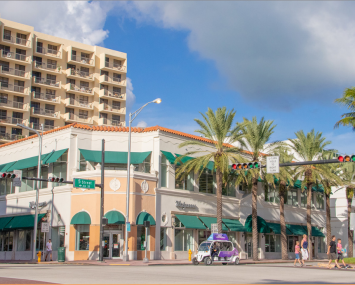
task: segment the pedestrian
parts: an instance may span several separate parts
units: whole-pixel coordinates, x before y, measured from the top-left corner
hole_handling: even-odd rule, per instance
[[[307,260],[309,255],[308,254],[308,244],[307,235],[305,234],[304,233],[303,238],[301,242],[301,246],[302,260],[303,267],[305,264],[305,260]]]
[[[302,262],[301,264],[299,253],[300,255],[300,250],[299,241],[296,241],[295,250],[295,258],[294,265],[296,268],[296,262],[297,260],[300,264],[302,268],[303,264]]]
[[[337,250],[338,254],[338,258],[337,260],[339,265],[339,261],[341,260],[343,264],[345,269],[349,267],[349,266],[345,264],[343,256],[343,252],[344,250],[342,248],[341,239],[338,239]]]
[[[337,261],[337,251],[336,238],[333,234],[331,242],[329,244],[327,253],[329,257],[329,259],[328,268],[331,269],[331,264],[334,259],[335,263],[334,269],[338,269],[339,267]]]
[[[45,261],[47,261],[47,256],[50,255],[50,261],[52,261],[52,243],[50,238],[49,240],[46,244],[46,254]]]

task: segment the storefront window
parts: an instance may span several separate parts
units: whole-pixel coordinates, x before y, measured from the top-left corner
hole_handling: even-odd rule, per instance
[[[199,230],[198,233],[198,242],[199,246],[204,240],[205,242],[210,235],[211,235],[211,231],[209,231]]]
[[[59,248],[57,247],[64,247],[65,229],[65,227],[63,226],[61,227],[52,227],[52,247],[53,251],[55,251]]]
[[[167,235],[168,229],[169,228],[160,228],[160,250],[162,251],[166,251],[168,250],[167,241],[168,233]]]
[[[12,251],[13,249],[13,242],[14,232],[12,231],[10,232],[8,232],[4,233],[3,240],[4,245],[3,250],[6,251]]]
[[[214,176],[212,171],[208,169],[205,169],[199,178],[199,192],[205,193],[209,193],[213,194],[214,192]]]
[[[193,250],[193,230],[188,229],[175,229],[175,251],[188,251],[189,249]]]
[[[37,183],[36,181],[26,180],[22,180],[21,187],[19,191],[22,192],[31,191],[36,189],[37,187]],[[22,176],[27,177],[37,177],[37,167],[30,167],[32,168],[23,169],[22,172]],[[41,178],[44,179],[48,180],[48,166],[42,164],[41,169]],[[48,183],[47,181],[43,181],[41,182],[40,183],[40,189],[43,189],[48,187]]]
[[[36,242],[36,250],[38,251],[40,251],[38,250],[43,251],[44,245],[44,233],[39,229],[38,231],[37,229]]]
[[[290,205],[294,206],[298,206],[298,190],[296,189],[289,189],[287,192],[287,204]]]
[[[17,250],[18,251],[30,251],[31,249],[31,241],[32,231],[30,230],[22,230],[18,232]]]
[[[15,188],[13,187],[12,186],[12,179],[8,178],[4,179],[1,179],[0,182],[0,195],[6,195],[11,194],[15,192]]]
[[[160,173],[161,183],[161,187],[167,187],[167,183],[168,167],[168,162],[166,157],[163,153],[162,155],[161,160],[161,168]]]
[[[175,179],[175,189],[179,189],[193,191],[194,189],[193,190],[194,173],[192,172],[187,175],[188,176],[180,177]],[[179,167],[176,167],[175,172],[176,174]]]
[[[324,194],[322,193],[316,193],[316,208],[319,209],[324,209]]]
[[[325,239],[327,238],[323,237],[317,237],[318,241],[318,253],[325,253],[326,251],[326,246]]]
[[[272,235],[266,234],[265,237],[265,252],[281,252],[281,248],[280,235]]]
[[[76,250],[89,250],[90,229],[90,225],[75,225],[76,233]]]
[[[88,170],[86,169],[87,165],[87,162],[81,152],[80,154],[80,162],[79,171],[84,171]],[[106,170],[106,166],[105,164],[105,168]]]
[[[269,185],[265,185],[265,201],[268,202],[274,203],[278,203],[280,202],[279,193],[279,186],[276,186],[275,188]]]
[[[53,176],[57,178],[64,178],[65,181],[67,178],[67,160],[68,152],[65,152],[57,161],[53,163]],[[55,183],[55,186],[60,186],[63,184],[57,183]]]
[[[144,243],[146,239],[145,228],[144,226],[138,225],[137,228],[137,250],[145,250]],[[147,246],[147,250],[149,250],[149,227],[148,229]]]

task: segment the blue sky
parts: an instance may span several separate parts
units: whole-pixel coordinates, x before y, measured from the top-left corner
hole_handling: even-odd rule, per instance
[[[349,128],[333,129],[335,123],[346,109],[334,104],[334,99],[341,96],[344,88],[353,86],[355,79],[355,20],[352,14],[355,3],[341,2],[282,2],[278,1],[250,2],[212,2],[189,1],[171,2],[167,1],[149,2],[20,2],[4,1],[2,5],[1,17],[34,26],[35,30],[90,44],[102,45],[128,54],[128,76],[132,81],[135,100],[131,109],[135,110],[145,103],[158,97],[162,98],[162,105],[151,104],[136,118],[135,125],[158,125],[190,133],[198,127],[193,120],[200,117],[199,112],[205,112],[209,106],[213,109],[224,106],[237,111],[236,121],[255,116],[259,119],[263,116],[277,124],[272,140],[282,140],[294,137],[294,132],[301,130],[308,131],[314,129],[323,133],[341,153],[354,154],[353,131]]]

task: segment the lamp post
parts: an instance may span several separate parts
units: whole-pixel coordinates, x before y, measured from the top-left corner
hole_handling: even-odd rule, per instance
[[[36,198],[35,213],[34,228],[34,232],[33,236],[34,240],[33,239],[32,255],[32,259],[36,261],[36,244],[37,234],[38,214],[38,206],[40,181],[38,179],[37,183]],[[42,138],[40,133],[36,130],[32,128],[25,126],[21,124],[17,124],[17,126],[27,130],[32,131],[36,133],[39,139],[39,146],[38,165],[37,178],[40,178],[41,172],[41,162],[42,142]],[[43,131],[43,124],[42,126],[42,133]]]
[[[127,178],[126,199],[126,212],[125,223],[126,221],[125,228],[125,250],[124,261],[128,261],[129,260],[128,253],[128,229],[127,225],[129,222],[129,207],[130,177],[130,163],[131,143],[131,125],[133,121],[138,115],[147,105],[151,103],[155,103],[160,104],[162,99],[158,98],[153,101],[147,103],[134,112],[129,114],[129,126],[128,147],[127,168]]]

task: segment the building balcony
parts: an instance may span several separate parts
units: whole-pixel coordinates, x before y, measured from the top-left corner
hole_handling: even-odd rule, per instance
[[[53,58],[62,58],[62,53],[59,51],[54,49],[50,49],[37,46],[37,47],[34,48],[35,53],[39,54]]]
[[[67,92],[76,93],[82,95],[94,95],[94,93],[93,88],[89,87],[82,86],[78,86],[74,84],[70,83],[66,84],[65,88]]]
[[[61,86],[61,82],[59,81],[52,80],[44,78],[36,77],[33,78],[33,83],[35,84],[49,86],[53,88],[58,88],[59,90]]]
[[[1,57],[6,59],[9,60],[17,62],[26,63],[30,64],[31,62],[31,56],[28,56],[17,53],[5,51],[0,49]]]
[[[69,107],[76,107],[80,109],[90,110],[94,110],[93,105],[92,103],[82,102],[79,101],[71,98],[66,98],[65,101],[65,105]]]
[[[52,110],[40,108],[36,108],[32,107],[31,110],[31,115],[38,117],[43,117],[53,119],[60,119],[60,112],[56,112]]]
[[[36,130],[41,131],[42,131],[42,124],[34,123],[30,123],[30,127]],[[51,125],[44,125],[43,127],[43,131],[47,131],[55,129],[55,127]]]
[[[18,140],[27,137],[23,135],[12,134],[8,133],[2,133],[1,131],[0,136],[0,140],[1,142],[5,142],[6,144],[6,142]]]
[[[61,97],[57,97],[53,94],[42,93],[33,91],[32,94],[32,100],[35,101],[40,101],[48,103],[60,104],[61,102]]]
[[[77,64],[79,63],[80,65],[89,67],[93,67],[94,65],[94,61],[95,60],[84,57],[72,55],[68,53],[68,63]]]
[[[113,113],[118,114],[125,114],[125,108],[119,108],[112,105],[106,104],[107,103],[102,103],[100,104],[99,105],[99,112]]]
[[[29,40],[16,37],[5,35],[3,37],[3,42],[17,46],[25,47],[27,48],[31,48],[31,41]]]
[[[122,73],[126,73],[127,68],[126,67],[126,66],[120,64],[116,64],[112,62],[106,62],[106,61],[101,59],[100,62],[100,69],[108,71],[116,71]]]
[[[78,115],[71,113],[66,113],[64,114],[64,118],[66,121],[73,122],[79,122],[88,124],[92,124],[92,117],[80,115]]]
[[[106,125],[117,126],[121,126],[119,127],[125,126],[125,123],[118,120],[112,120],[105,118],[99,118],[98,124],[101,125]]]
[[[25,120],[21,118],[9,117],[0,117],[0,124],[6,124],[13,125],[22,124],[26,121]]]
[[[0,100],[0,107],[2,108],[9,109],[17,111],[28,111],[28,105],[21,102],[19,102],[8,100],[4,100],[2,97]]]
[[[34,61],[33,64],[33,69],[41,70],[45,70],[47,72],[58,74],[62,73],[60,72],[61,68],[56,64],[51,64],[42,62]]]
[[[126,98],[125,94],[120,92],[116,92],[110,91],[106,89],[101,89],[99,92],[99,97],[103,98],[112,99],[116,99],[125,100]]]
[[[0,73],[5,75],[8,76],[15,77],[21,79],[30,79],[30,73],[25,71],[12,68],[9,68],[4,66],[0,66]]]
[[[99,81],[100,83],[109,84],[116,86],[126,86],[126,81],[119,78],[112,77],[105,75],[101,75]]]
[[[15,85],[9,84],[2,82],[0,82],[0,90],[5,91],[7,93],[11,93],[25,95],[29,95],[28,90],[28,89],[22,86]]]
[[[78,70],[80,69],[74,70],[76,69],[70,69],[70,68],[66,70],[67,77],[70,78],[83,80],[88,81],[94,81],[94,78],[93,73],[91,73]]]

